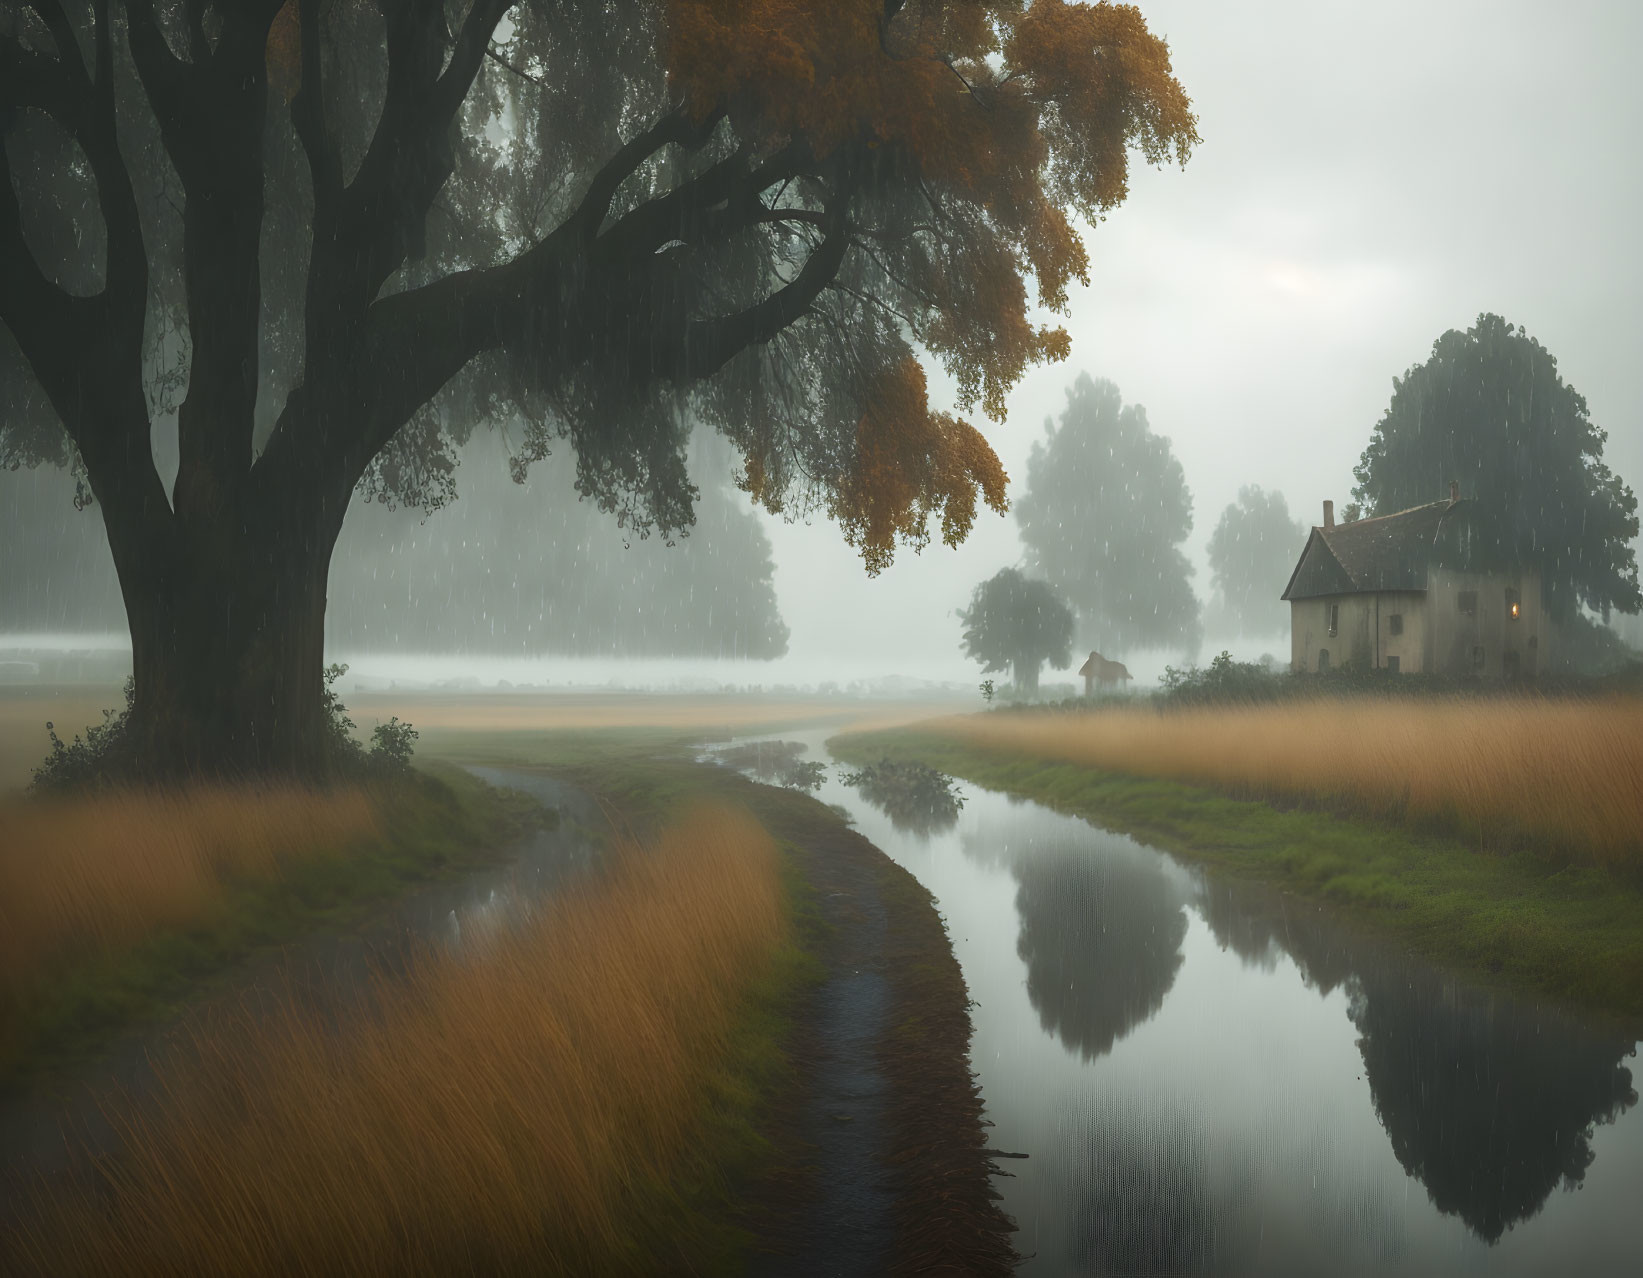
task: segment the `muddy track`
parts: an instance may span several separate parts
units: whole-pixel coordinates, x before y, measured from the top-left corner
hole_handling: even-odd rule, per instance
[[[802,1010],[791,1052],[796,1074],[770,1134],[783,1153],[751,1195],[758,1249],[752,1272],[771,1275],[874,1274],[1009,1274],[1018,1260],[1009,1238],[1015,1227],[999,1208],[981,1101],[969,1065],[970,1023],[966,988],[932,897],[914,878],[815,799],[737,779],[734,789],[773,834],[791,849],[814,894],[809,941],[827,971]]]

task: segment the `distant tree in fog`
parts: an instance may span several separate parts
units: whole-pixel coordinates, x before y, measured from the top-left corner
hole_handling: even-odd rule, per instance
[[[1486,538],[1503,561],[1523,561],[1539,566],[1548,607],[1562,619],[1584,605],[1608,617],[1612,610],[1636,614],[1643,605],[1632,541],[1639,535],[1638,502],[1631,489],[1601,461],[1606,434],[1590,420],[1585,398],[1561,380],[1555,357],[1522,329],[1493,314],[1482,314],[1468,331],[1450,330],[1435,341],[1430,359],[1394,381],[1393,396],[1354,472],[1359,483],[1353,492],[1376,516],[1447,498],[1449,481],[1458,481],[1462,497],[1476,499]]]
[[[327,640],[341,650],[460,651],[489,653],[775,658],[787,650],[788,631],[776,603],[771,546],[756,510],[731,484],[731,455],[718,441],[699,437],[691,451],[690,472],[700,487],[693,527],[678,539],[623,537],[612,515],[577,497],[573,458],[556,456],[537,464],[521,487],[508,482],[503,449],[476,439],[463,454],[461,497],[435,520],[374,505],[354,515],[345,528],[331,569]]]
[[[1241,634],[1270,635],[1287,629],[1289,608],[1279,598],[1307,538],[1307,526],[1291,517],[1283,494],[1252,485],[1241,488],[1236,501],[1226,506],[1207,545],[1211,573],[1213,614]]]
[[[955,381],[961,406],[1002,419],[1006,393],[1031,365],[1067,355],[1067,332],[1033,322],[1035,305],[1061,311],[1089,263],[1074,219],[1095,220],[1126,197],[1132,147],[1151,164],[1188,158],[1197,126],[1163,43],[1131,6],[677,0],[351,4],[289,0],[37,1],[0,8],[0,466],[62,464],[79,470],[102,515],[127,610],[136,679],[126,761],[138,770],[328,771],[322,672],[328,563],[356,490],[432,508],[451,496],[455,448],[481,425],[524,423],[513,454],[519,471],[564,444],[576,455],[577,490],[638,533],[678,534],[695,516],[683,455],[688,419],[716,429],[738,448],[743,488],[771,509],[825,509],[876,572],[900,545],[963,541],[982,502],[1004,509],[1003,468],[973,425],[930,408],[917,351],[929,352]],[[151,443],[174,413],[179,464],[174,483],[163,481]]]
[[[1192,498],[1168,439],[1152,433],[1142,405],[1124,406],[1116,385],[1081,374],[1068,393],[1068,403],[1058,426],[1046,420],[1046,438],[1032,447],[1025,487],[1014,508],[1026,550],[1026,567],[1055,586],[1078,612],[1080,638],[1113,657],[1131,648],[1178,645],[1195,651],[1199,640],[1199,605],[1190,583],[1193,568],[1179,547],[1192,529]]]
[[[1040,667],[1047,661],[1057,670],[1070,666],[1074,621],[1072,612],[1047,583],[1026,578],[1018,569],[1006,568],[975,588],[969,607],[958,614],[964,628],[960,647],[966,657],[982,663],[983,674],[1010,669],[1017,696],[1031,697],[1037,694]]]

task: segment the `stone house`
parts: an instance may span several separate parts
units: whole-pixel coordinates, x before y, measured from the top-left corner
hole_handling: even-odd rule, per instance
[[[1282,597],[1291,604],[1293,670],[1316,673],[1342,668],[1497,678],[1530,678],[1547,669],[1553,628],[1544,610],[1538,571],[1523,566],[1503,567],[1485,544],[1476,520],[1476,503],[1462,499],[1453,483],[1449,499],[1388,515],[1336,524],[1331,501],[1323,502],[1324,524],[1313,528]]]

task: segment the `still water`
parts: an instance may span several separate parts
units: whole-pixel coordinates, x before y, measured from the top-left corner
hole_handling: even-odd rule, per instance
[[[848,809],[859,829],[934,893],[975,1002],[972,1053],[997,1148],[1030,1155],[1004,1164],[1014,1177],[998,1181],[1030,1273],[1643,1275],[1643,1110],[1637,1106],[1637,1041],[1611,1028],[1464,984],[1388,947],[1347,933],[1295,898],[1222,882],[1130,838],[964,782],[962,812],[912,825],[895,822],[840,782],[833,767],[818,797]],[[803,737],[814,758],[827,759],[820,732]]]

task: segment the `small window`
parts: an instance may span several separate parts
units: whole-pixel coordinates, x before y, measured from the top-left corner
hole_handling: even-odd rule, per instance
[[[1514,650],[1502,653],[1502,673],[1505,678],[1512,679],[1518,677],[1521,670],[1521,661],[1520,654]]]
[[[1338,634],[1339,624],[1339,604],[1329,604],[1327,608],[1328,634],[1334,636]]]
[[[1475,616],[1477,612],[1478,597],[1477,592],[1473,591],[1461,591],[1458,595],[1458,609],[1461,615],[1470,616]]]
[[[1387,656],[1386,663],[1386,668],[1390,674],[1400,674],[1400,657],[1396,655]]]
[[[1389,619],[1389,633],[1394,636],[1402,635],[1404,627],[1402,614],[1390,614]]]
[[[1521,616],[1521,597],[1518,589],[1508,587],[1505,591],[1506,618],[1511,621],[1519,620]]]
[[[1475,646],[1472,650],[1472,661],[1474,670],[1479,671],[1483,671],[1486,663],[1485,650],[1483,646]]]
[[[1319,673],[1328,673],[1330,666],[1330,654],[1328,649],[1319,649],[1317,668]]]

